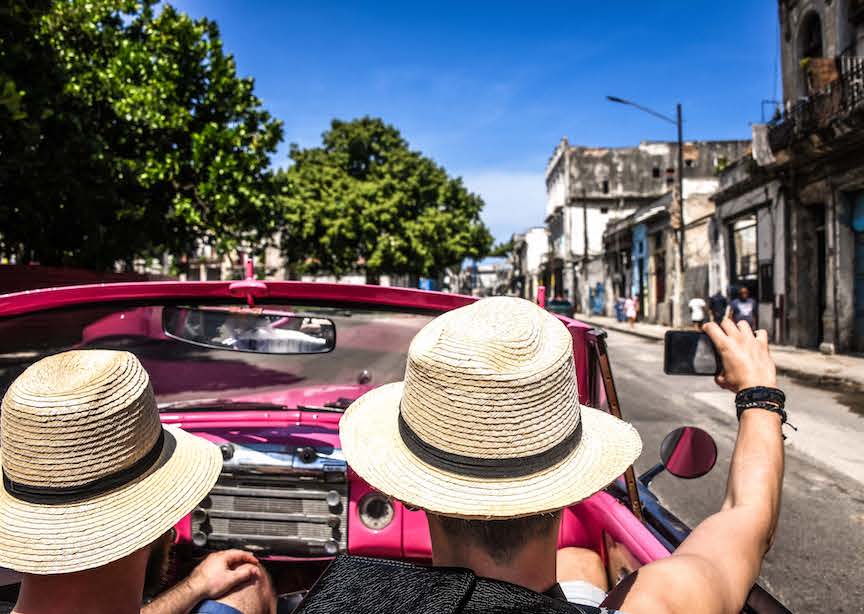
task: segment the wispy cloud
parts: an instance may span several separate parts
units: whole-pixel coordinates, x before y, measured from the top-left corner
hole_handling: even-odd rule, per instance
[[[497,241],[507,241],[514,232],[521,232],[532,226],[543,225],[545,213],[545,189],[543,172],[508,171],[486,169],[463,173],[463,180],[468,189],[480,195],[486,203],[482,216]]]

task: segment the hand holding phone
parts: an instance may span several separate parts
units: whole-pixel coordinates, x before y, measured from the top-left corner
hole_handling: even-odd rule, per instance
[[[718,356],[722,357],[723,367],[715,378],[717,384],[736,393],[743,389],[757,386],[776,387],[776,366],[769,352],[767,331],[760,329],[754,333],[747,322],[743,321],[736,324],[726,317],[720,325],[713,323],[706,324],[704,328],[714,345]]]
[[[692,330],[671,330],[666,332],[664,352],[664,373],[672,375],[703,375],[718,376],[722,370],[722,362],[710,337],[703,332]]]

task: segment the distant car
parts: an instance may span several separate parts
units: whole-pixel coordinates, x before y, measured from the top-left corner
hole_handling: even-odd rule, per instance
[[[556,314],[563,315],[570,318],[574,317],[574,305],[569,301],[565,299],[553,299],[546,302],[546,309],[551,312]]]

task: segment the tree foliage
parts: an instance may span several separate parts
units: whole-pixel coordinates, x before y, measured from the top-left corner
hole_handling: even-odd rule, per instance
[[[508,240],[508,241],[497,244],[491,249],[488,255],[492,257],[503,257],[505,258],[510,257],[513,251],[513,247],[514,245],[512,240]]]
[[[275,231],[279,201],[268,161],[282,137],[281,125],[263,109],[253,90],[253,80],[237,77],[235,61],[223,51],[217,24],[206,19],[194,20],[163,3],[157,14],[154,0],[0,0],[0,236],[3,251],[48,264],[68,263],[107,269],[116,261],[165,250],[186,254],[200,239],[225,252],[241,245],[260,246]]]
[[[322,146],[304,149],[292,145],[290,154],[293,165],[279,177],[287,187],[282,247],[293,272],[327,272],[339,275],[358,270],[364,270],[371,282],[384,272],[434,277],[468,257],[481,258],[487,253],[492,243],[491,235],[481,220],[482,198],[467,191],[460,178],[451,178],[442,167],[420,153],[412,150],[397,129],[376,118],[365,117],[351,121],[334,120],[329,130],[322,135]]]

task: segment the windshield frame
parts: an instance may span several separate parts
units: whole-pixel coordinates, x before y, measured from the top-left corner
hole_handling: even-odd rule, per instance
[[[238,295],[230,288],[235,282],[228,281],[170,282],[128,282],[112,284],[96,284],[40,289],[0,295],[0,318],[83,305],[112,304],[162,304],[199,301],[215,304],[242,304],[246,302],[246,295]],[[266,296],[255,297],[255,305],[278,304],[289,301],[318,306],[347,305],[380,309],[392,308],[397,310],[421,313],[439,313],[466,305],[477,300],[475,297],[409,288],[312,282],[280,281],[259,282],[266,287]]]

